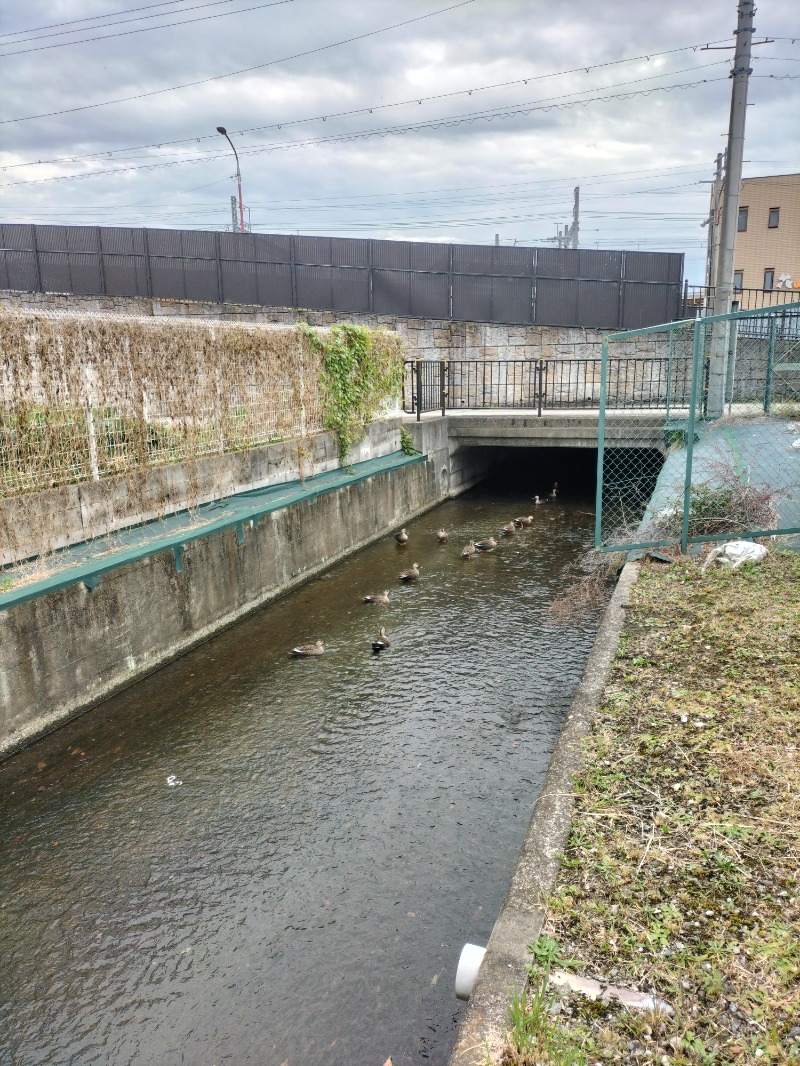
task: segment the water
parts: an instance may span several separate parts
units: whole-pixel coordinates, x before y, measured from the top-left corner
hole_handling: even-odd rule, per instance
[[[407,549],[385,539],[0,766],[0,827],[5,857],[0,874],[1,995],[0,1062],[14,1064],[240,1064],[316,1066],[446,1063],[461,1009],[452,987],[463,942],[485,943],[502,902],[551,750],[593,639],[594,625],[547,625],[545,609],[590,538],[590,505],[580,498],[536,508],[519,492],[463,496],[410,523]],[[502,541],[494,554],[463,561],[461,545],[535,509],[535,526]],[[287,649],[319,637],[327,643],[321,659],[292,660]],[[403,588],[396,574],[416,560],[423,570],[419,586]],[[368,608],[360,597],[390,588],[391,605]],[[374,656],[369,643],[383,624],[392,647]],[[451,532],[448,545],[439,546],[433,533],[443,524]]]

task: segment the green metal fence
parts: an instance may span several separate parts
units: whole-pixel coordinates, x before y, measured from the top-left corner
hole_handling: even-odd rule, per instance
[[[609,335],[604,339],[601,369],[595,546],[602,551],[681,546],[707,541],[800,534],[800,302],[781,307],[713,316]],[[638,358],[652,361],[654,386],[641,401],[633,395],[623,410],[611,393],[609,368],[620,353],[634,349]]]

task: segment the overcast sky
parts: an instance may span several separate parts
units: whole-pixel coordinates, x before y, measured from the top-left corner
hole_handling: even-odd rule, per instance
[[[686,252],[688,281],[702,284],[709,182],[727,133],[733,32],[736,26],[736,0],[561,0],[270,0],[3,0],[0,12],[0,217],[1,221],[213,229],[230,228],[236,166],[230,145],[214,128],[225,125],[239,152],[245,205],[252,230],[472,243],[543,244],[571,219],[574,185],[581,186],[581,246]],[[800,172],[800,3],[796,0],[761,0],[756,16],[755,48],[748,109],[744,176]]]

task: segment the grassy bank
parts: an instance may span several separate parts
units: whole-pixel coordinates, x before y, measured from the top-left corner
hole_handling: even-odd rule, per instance
[[[586,750],[584,769],[576,781],[576,811],[557,886],[547,904],[546,933],[532,946],[530,987],[514,1005],[503,1065],[624,1063],[693,1064],[800,1063],[800,555],[772,553],[762,565],[733,572],[710,568],[704,575],[696,561],[644,564],[632,597],[620,646]],[[673,1012],[632,1009],[553,989],[546,979],[557,968],[661,997]]]

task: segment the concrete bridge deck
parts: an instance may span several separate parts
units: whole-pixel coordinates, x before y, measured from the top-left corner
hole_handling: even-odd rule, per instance
[[[598,443],[599,413],[598,409],[565,410],[538,415],[536,409],[515,409],[506,411],[490,410],[462,412],[448,411],[446,415],[448,437],[454,444],[473,447],[541,447],[596,448]],[[668,413],[664,410],[633,408],[613,411],[613,421],[606,421],[605,442],[607,447],[627,447],[665,450],[665,428]],[[688,419],[688,409],[674,409],[669,412],[669,422]],[[422,415],[422,422],[443,418],[439,413]]]

